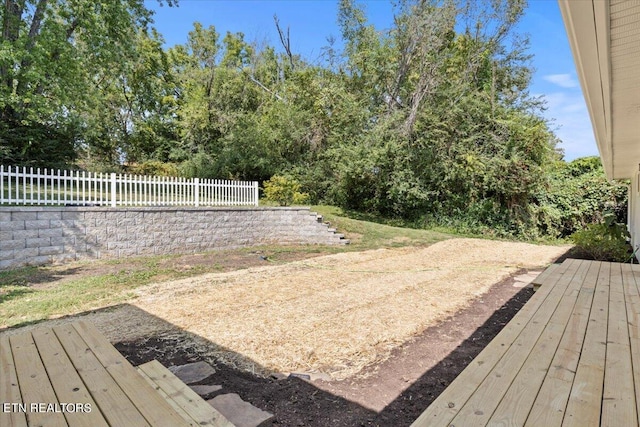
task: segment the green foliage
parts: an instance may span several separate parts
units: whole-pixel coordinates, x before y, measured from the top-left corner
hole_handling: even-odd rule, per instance
[[[178,176],[178,169],[175,164],[151,160],[145,162],[133,164],[128,166],[127,171],[128,173],[136,175],[168,176]]]
[[[293,179],[285,176],[274,175],[269,180],[264,182],[264,194],[266,200],[277,203],[281,206],[289,206],[293,204],[301,204],[306,202],[308,198],[308,194],[300,192],[300,184]]]
[[[565,237],[593,223],[598,223],[604,221],[603,212],[611,212],[618,222],[626,223],[628,196],[627,189],[628,183],[607,180],[599,157],[587,157],[577,159],[569,163],[557,162],[547,171],[548,180],[546,185],[540,188],[536,198],[538,208],[536,214],[539,228],[547,235]]]
[[[630,260],[630,246],[627,241],[629,234],[625,225],[617,222],[614,214],[607,214],[602,223],[590,224],[584,229],[574,233],[570,236],[579,251],[596,260],[616,262],[626,262]]]
[[[0,8],[0,118],[0,138],[5,149],[0,154],[0,162],[41,166],[51,166],[71,163],[82,149],[96,148],[95,152],[112,163],[117,162],[118,150],[126,147],[129,130],[134,128],[134,114],[138,114],[136,103],[142,96],[143,91],[153,97],[151,73],[135,73],[140,69],[135,62],[151,64],[142,52],[138,38],[146,36],[151,13],[144,5],[143,0],[83,0],[73,1],[51,0],[6,0]],[[145,109],[147,113],[154,111],[146,104]],[[161,43],[154,46],[161,51]]]
[[[343,43],[331,43],[325,50],[326,63],[312,63],[286,49],[248,42],[243,33],[219,34],[213,26],[206,28],[196,22],[185,43],[165,50],[162,36],[149,26],[152,17],[142,0],[63,1],[59,0],[7,0],[0,8],[0,163],[53,167],[68,165],[99,171],[115,171],[263,181],[289,174],[313,203],[326,203],[408,223],[443,226],[465,232],[517,238],[564,237],[602,218],[602,211],[612,208],[623,222],[626,211],[626,191],[623,184],[607,182],[597,159],[581,159],[565,164],[556,150],[557,139],[542,115],[542,102],[528,94],[531,71],[526,39],[515,32],[525,4],[524,0],[396,1],[393,27],[382,32],[368,21],[365,8],[354,0],[340,0],[337,13]],[[291,195],[283,203],[295,203]]]

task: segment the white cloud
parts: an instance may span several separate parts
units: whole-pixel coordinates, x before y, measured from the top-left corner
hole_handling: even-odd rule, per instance
[[[543,79],[554,84],[564,88],[573,88],[578,87],[578,82],[569,74],[552,74],[543,76]]]
[[[559,147],[563,149],[565,153],[565,159],[569,161],[579,157],[595,155],[598,155],[598,152],[589,115],[583,97],[579,91],[571,91],[567,92],[555,92],[543,95],[546,101],[547,109],[544,114],[548,119],[553,120],[551,125],[554,130],[556,135],[561,141]]]

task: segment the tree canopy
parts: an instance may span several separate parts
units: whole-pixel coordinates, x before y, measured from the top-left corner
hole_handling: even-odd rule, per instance
[[[324,202],[414,223],[455,225],[478,231],[488,227],[499,235],[563,235],[571,232],[607,200],[620,202],[620,192],[600,177],[597,202],[573,216],[566,214],[565,181],[578,193],[587,175],[595,180],[601,170],[596,168],[573,175],[579,165],[566,166],[557,147],[557,139],[543,115],[544,103],[528,93],[532,70],[527,38],[514,31],[527,6],[525,0],[400,0],[396,3],[393,27],[382,31],[368,22],[365,9],[354,0],[340,0],[338,17],[343,49],[329,39],[321,62],[314,64],[292,51],[289,32],[275,16],[280,45],[250,43],[242,33],[219,34],[214,27],[194,23],[186,44],[165,49],[162,37],[152,26],[152,14],[140,0],[6,0],[0,8],[0,163],[54,167],[63,166],[102,170],[143,170],[149,173],[178,173],[185,176],[266,180],[277,174],[296,179],[313,202]]]

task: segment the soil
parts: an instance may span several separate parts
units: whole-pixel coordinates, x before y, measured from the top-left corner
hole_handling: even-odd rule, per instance
[[[360,375],[366,367],[380,363],[391,355],[392,350],[469,305],[474,298],[485,293],[496,283],[521,269],[542,268],[564,252],[563,247],[535,245],[519,242],[505,242],[458,238],[440,242],[425,248],[389,248],[327,255],[303,261],[275,264],[224,273],[213,273],[136,288],[127,306],[94,323],[112,342],[125,341],[147,336],[158,336],[153,329],[185,331],[205,345],[211,358],[259,374],[307,372],[342,380]]]
[[[148,260],[159,270],[194,270],[194,277],[150,284],[136,289],[136,296],[124,303],[46,321],[52,324],[73,321],[80,316],[92,322],[135,365],[155,359],[168,366],[203,360],[215,366],[217,372],[201,384],[221,385],[223,390],[204,397],[233,392],[257,407],[275,414],[264,426],[409,426],[442,391],[492,339],[533,294],[512,278],[521,273],[543,267],[565,252],[567,248],[473,239],[453,239],[423,248],[398,248],[328,255],[321,249],[251,249]],[[78,276],[149,268],[145,262],[128,260],[42,269],[41,276],[30,278],[33,286],[56,286]],[[271,372],[302,372],[321,372],[327,380],[310,380]],[[13,334],[38,325],[31,325],[0,332]]]
[[[123,271],[131,272],[149,269],[148,262],[156,262],[156,269],[183,272],[192,272],[199,274],[210,272],[225,272],[254,267],[263,266],[268,263],[284,263],[312,258],[332,252],[323,246],[310,246],[290,245],[279,247],[269,247],[211,251],[207,253],[165,256],[155,258],[143,258],[92,261],[81,261],[65,264],[43,266],[30,272],[28,278],[23,284],[35,289],[59,286],[67,282],[85,277],[92,277],[111,274],[117,274]],[[153,279],[158,282],[166,280],[163,276],[158,276]]]
[[[364,375],[341,381],[304,380],[298,377],[265,378],[213,361],[216,373],[199,384],[222,385],[223,389],[204,398],[211,398],[219,394],[235,393],[255,406],[275,415],[261,426],[350,426],[409,426],[424,410],[495,336],[528,300],[533,292],[529,287],[521,288],[512,276],[490,287],[488,291],[472,300],[470,305],[436,324],[394,350],[389,358],[383,362],[367,367]],[[189,349],[186,338],[159,336],[150,336],[142,340],[115,343],[116,348],[136,365],[155,359],[167,366],[179,365],[200,360],[199,350]],[[516,274],[522,274],[527,270],[521,270]]]

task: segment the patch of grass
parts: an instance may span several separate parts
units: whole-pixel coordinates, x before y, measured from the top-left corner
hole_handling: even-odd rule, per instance
[[[210,269],[203,266],[188,269],[160,268],[161,257],[128,259],[122,269],[117,269],[125,261],[115,260],[99,261],[92,263],[92,269],[97,264],[116,267],[117,271],[94,275],[78,274],[77,278],[70,277],[59,284],[55,282],[65,275],[65,266],[26,267],[0,273],[0,328],[35,322],[49,318],[78,313],[85,311],[104,307],[123,302],[133,296],[131,291],[137,287],[158,281],[182,278],[219,270],[213,264]],[[82,269],[81,262],[71,269],[76,272]]]
[[[27,285],[30,278],[37,272],[37,268],[33,267],[27,267],[25,268],[0,272],[0,304],[7,302],[33,292]]]
[[[38,274],[38,268],[30,266],[28,267],[5,271],[0,271],[0,293],[7,287],[24,286],[36,275]]]
[[[424,246],[452,237],[444,233],[399,227],[347,217],[339,208],[328,206],[315,206],[311,209],[320,214],[352,243],[346,246],[297,245],[285,246],[274,245],[218,251],[203,255],[172,255],[72,263],[60,266],[27,267],[0,272],[0,328],[40,321],[48,318],[79,313],[121,303],[131,298],[135,288],[151,283],[195,276],[207,273],[245,268],[268,261],[282,263],[311,256],[329,254],[345,251],[355,251],[385,247]]]
[[[361,214],[356,217],[344,212],[338,207],[318,205],[312,207],[312,210],[322,215],[324,220],[330,223],[331,228],[335,228],[352,242],[347,249],[354,250],[374,249],[383,247],[426,246],[453,237],[453,235],[437,231],[401,227],[380,223],[378,218]]]

